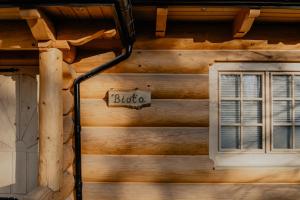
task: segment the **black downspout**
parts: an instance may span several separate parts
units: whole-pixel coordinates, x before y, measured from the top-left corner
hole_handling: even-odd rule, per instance
[[[117,16],[117,26],[119,30],[122,42],[125,47],[125,51],[121,54],[110,61],[100,66],[95,68],[88,72],[76,78],[74,82],[74,123],[75,145],[75,180],[76,200],[82,200],[82,184],[81,161],[81,133],[80,110],[80,83],[113,66],[127,59],[131,54],[135,35],[132,15],[131,12],[131,4],[129,0],[115,0],[115,8]]]

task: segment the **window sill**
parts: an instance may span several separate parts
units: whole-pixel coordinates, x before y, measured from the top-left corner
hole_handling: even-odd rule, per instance
[[[259,153],[249,153],[245,154],[241,153],[224,153],[218,152],[220,153],[217,153],[213,156],[211,158],[214,162],[214,166],[215,168],[224,167],[300,167],[300,154],[274,153],[265,154]]]

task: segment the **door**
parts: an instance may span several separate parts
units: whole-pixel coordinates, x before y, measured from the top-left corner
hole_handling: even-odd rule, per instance
[[[7,75],[0,75],[0,197],[16,197],[22,200],[22,196],[29,192],[37,186],[38,166],[38,128],[37,79],[35,74],[11,74]]]

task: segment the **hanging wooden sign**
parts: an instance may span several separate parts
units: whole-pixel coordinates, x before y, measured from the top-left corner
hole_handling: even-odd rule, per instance
[[[143,107],[150,106],[151,104],[151,92],[149,91],[145,91],[137,89],[133,90],[118,90],[112,89],[108,91],[108,106],[117,107],[125,107],[137,109],[141,109]]]

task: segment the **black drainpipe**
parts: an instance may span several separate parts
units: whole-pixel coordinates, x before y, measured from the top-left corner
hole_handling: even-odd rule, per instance
[[[120,33],[121,39],[125,49],[122,54],[116,57],[112,60],[100,66],[95,68],[88,72],[76,78],[74,82],[74,121],[75,143],[75,180],[76,200],[82,200],[82,179],[81,170],[82,172],[81,165],[81,133],[80,110],[80,84],[84,81],[109,68],[110,68],[126,59],[130,56],[132,51],[132,47],[134,40],[135,33],[132,15],[132,9],[130,0],[115,0],[114,6],[115,6],[117,20],[116,24]]]

